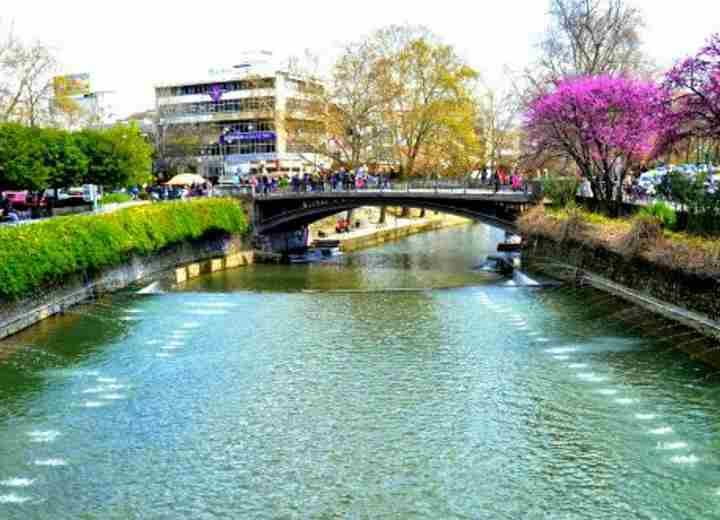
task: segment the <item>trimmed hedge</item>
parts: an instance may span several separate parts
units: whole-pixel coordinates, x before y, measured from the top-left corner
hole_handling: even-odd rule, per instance
[[[244,233],[249,229],[244,209],[237,201],[226,199],[200,199],[191,201],[138,206],[103,215],[57,217],[39,223],[16,226],[0,226],[0,299],[11,300],[26,296],[40,288],[60,283],[71,274],[85,272],[93,273],[105,268],[121,264],[135,254],[145,255],[156,252],[169,245],[200,238],[213,232]]]

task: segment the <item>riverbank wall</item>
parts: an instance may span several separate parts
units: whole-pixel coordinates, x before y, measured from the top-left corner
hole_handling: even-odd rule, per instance
[[[249,227],[245,207],[232,199],[200,199],[132,207],[109,213],[51,218],[26,225],[0,227],[0,340],[83,301],[165,273],[178,277],[177,269],[187,264],[186,279],[206,271],[251,262],[252,256],[244,241]]]
[[[691,328],[715,342],[720,341],[720,279],[688,272],[652,262],[640,256],[628,257],[610,249],[570,239],[560,240],[541,235],[532,234],[524,237],[522,257],[523,269],[531,273],[536,272],[564,281],[580,285],[588,285],[612,294],[641,307]],[[694,347],[678,340],[676,347],[716,367],[720,367],[720,352],[715,348]]]
[[[133,255],[127,262],[92,275],[80,273],[71,276],[60,286],[40,291],[31,297],[11,302],[0,302],[0,340],[13,335],[37,323],[79,304],[136,284],[161,281],[173,284],[180,284],[203,274],[253,264],[254,252],[249,248],[246,237],[242,235],[220,235],[176,244],[150,255]]]
[[[362,228],[343,233],[326,234],[320,239],[325,240],[338,240],[341,252],[352,252],[381,245],[390,242],[401,240],[410,236],[457,226],[470,224],[472,220],[452,215],[441,214],[419,218],[396,218],[390,215],[386,224],[369,224]],[[314,228],[315,233],[321,229],[322,224]]]

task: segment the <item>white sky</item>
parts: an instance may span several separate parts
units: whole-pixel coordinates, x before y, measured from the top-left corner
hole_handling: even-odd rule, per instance
[[[424,24],[451,44],[492,83],[502,82],[504,65],[520,68],[530,61],[534,44],[546,25],[547,0],[368,0],[351,2],[320,0],[233,0],[4,0],[1,15],[3,22],[13,21],[18,36],[28,39],[39,39],[55,47],[65,73],[90,72],[93,90],[115,90],[120,115],[152,107],[154,103],[153,85],[168,80],[202,77],[210,67],[228,66],[236,63],[241,52],[262,49],[270,50],[280,59],[310,49],[330,63],[339,43],[357,39],[379,27],[393,23]],[[668,65],[678,58],[695,52],[711,33],[720,31],[720,0],[634,0],[644,12],[648,26],[644,34],[647,51],[659,65]]]

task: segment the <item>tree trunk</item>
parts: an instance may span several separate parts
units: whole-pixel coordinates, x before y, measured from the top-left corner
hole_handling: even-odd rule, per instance
[[[386,220],[387,207],[386,206],[382,206],[380,210],[380,215],[379,219],[378,224],[385,224]]]
[[[418,217],[423,218],[424,218],[426,214],[426,212],[425,208],[421,208],[420,216]]]
[[[410,208],[406,207],[402,207],[404,208],[401,208],[400,218],[405,218],[409,217],[410,213]]]

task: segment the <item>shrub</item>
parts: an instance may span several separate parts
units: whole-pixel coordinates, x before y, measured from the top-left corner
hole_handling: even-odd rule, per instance
[[[543,179],[542,184],[544,195],[552,201],[553,206],[558,207],[566,207],[574,204],[580,183],[576,176],[562,177],[553,175]]]
[[[132,196],[124,193],[110,193],[103,195],[101,200],[103,204],[122,203],[132,200]]]
[[[658,219],[663,227],[670,230],[675,229],[677,222],[677,215],[675,210],[667,204],[662,202],[655,202],[655,203],[642,209],[638,214],[638,215],[646,217],[653,217]]]
[[[173,244],[200,238],[213,232],[244,233],[248,228],[243,206],[229,199],[203,199],[187,202],[173,202],[135,207],[104,215],[58,217],[32,224],[0,227],[0,299],[14,299],[25,296],[38,289],[60,283],[73,273],[93,273],[105,268],[120,264],[135,254],[147,255]]]

